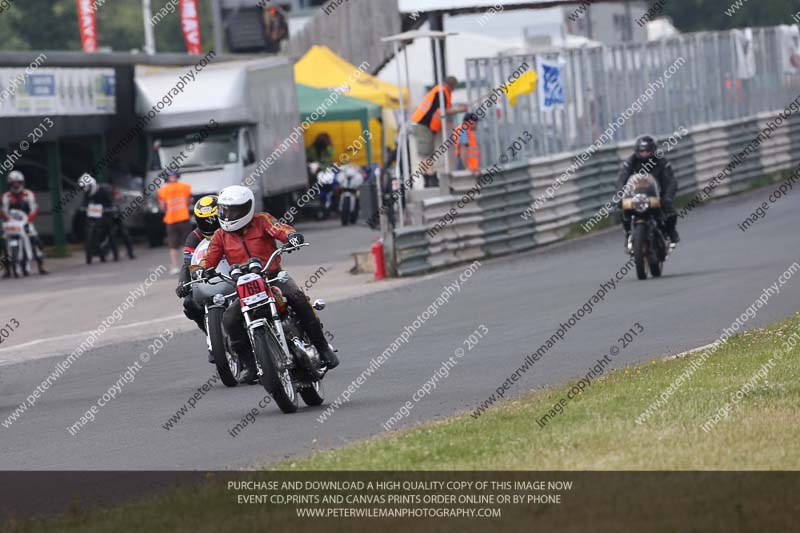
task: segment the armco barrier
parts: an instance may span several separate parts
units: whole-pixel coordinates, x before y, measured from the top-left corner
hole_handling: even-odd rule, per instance
[[[614,196],[616,180],[623,159],[632,153],[632,143],[603,147],[599,150],[526,221],[521,216],[572,163],[577,153],[568,153],[530,160],[527,164],[503,167],[490,184],[484,186],[479,197],[461,210],[456,207],[460,198],[475,185],[475,178],[468,173],[454,173],[450,179],[451,194],[423,200],[423,224],[395,229],[395,252],[398,274],[402,276],[424,273],[438,268],[529,249],[564,239],[574,225],[590,218]],[[776,113],[765,113],[746,119],[715,123],[693,128],[667,154],[678,180],[680,196],[697,194],[715,177],[776,117]],[[793,168],[800,162],[800,120],[792,114],[774,133],[744,160],[711,194],[711,198],[719,198],[746,190],[754,180]],[[452,208],[459,210],[456,219],[432,236],[427,233]]]

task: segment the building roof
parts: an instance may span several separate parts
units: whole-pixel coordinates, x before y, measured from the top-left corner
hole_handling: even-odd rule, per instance
[[[150,56],[144,53],[116,52],[105,52],[87,53],[79,51],[44,51],[40,50],[32,51],[28,50],[14,51],[2,50],[0,54],[0,67],[25,67],[31,64],[43,53],[46,57],[46,67],[107,67],[145,65],[177,66],[190,65],[197,63],[201,56],[178,53],[158,53]],[[215,55],[213,62],[228,61],[246,58],[249,56],[233,55]]]

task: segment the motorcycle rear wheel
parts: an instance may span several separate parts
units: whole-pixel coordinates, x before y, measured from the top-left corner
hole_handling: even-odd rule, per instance
[[[225,346],[225,341],[222,328],[222,317],[225,310],[215,307],[208,310],[206,318],[206,325],[210,341],[212,354],[217,370],[219,376],[226,387],[235,387],[238,383],[236,377],[237,372],[232,370]]]
[[[638,224],[634,226],[633,237],[633,247],[637,276],[639,280],[647,280],[647,226],[644,224]]]
[[[298,396],[291,381],[291,377],[286,370],[280,374],[275,362],[284,350],[272,332],[267,327],[259,327],[253,331],[254,353],[262,372],[260,379],[261,384],[272,397],[282,412],[287,414],[296,412],[298,408]]]

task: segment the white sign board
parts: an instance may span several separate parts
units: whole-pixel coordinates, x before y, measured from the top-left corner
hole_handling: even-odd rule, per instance
[[[23,68],[0,68],[0,117],[76,115],[116,114],[116,83],[114,70],[109,68],[40,68],[29,74]]]

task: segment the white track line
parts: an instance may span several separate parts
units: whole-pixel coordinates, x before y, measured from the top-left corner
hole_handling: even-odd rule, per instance
[[[21,344],[5,348],[0,349],[0,353],[6,352],[12,350],[16,351],[28,347],[46,343],[69,339],[75,337],[88,337],[94,330],[87,330],[87,331],[76,333],[34,340]],[[182,314],[166,317],[117,326],[112,326],[113,329],[117,330],[143,326],[159,322],[169,321],[186,317]]]

